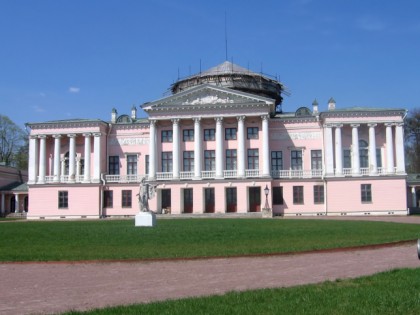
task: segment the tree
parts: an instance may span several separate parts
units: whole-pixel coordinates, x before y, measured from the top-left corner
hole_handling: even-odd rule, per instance
[[[27,162],[25,161],[28,157],[28,144],[27,135],[23,129],[22,129],[6,116],[0,114],[0,162],[2,162],[9,166],[13,166],[24,169],[27,168]]]
[[[420,173],[420,109],[415,109],[410,111],[406,118],[405,123],[405,142],[406,164],[406,169],[408,173]]]

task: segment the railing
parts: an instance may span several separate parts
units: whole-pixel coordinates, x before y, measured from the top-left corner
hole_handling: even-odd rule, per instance
[[[261,170],[255,169],[249,169],[245,170],[245,177],[259,177],[261,172],[259,171]]]
[[[237,178],[237,170],[224,170],[223,173],[224,178]]]
[[[204,179],[214,179],[215,177],[215,171],[202,171],[201,173],[201,177]]]
[[[105,176],[105,180],[108,182],[129,183],[133,182],[137,183],[140,182],[143,177],[145,177],[145,175],[141,175],[135,174],[133,175],[107,175]]]
[[[156,175],[156,179],[159,180],[169,180],[173,178],[173,173],[171,172],[157,172]]]
[[[182,171],[184,172],[180,172],[180,179],[183,180],[188,179],[192,179],[194,175],[194,172],[192,171]]]
[[[272,170],[270,175],[274,178],[313,178],[322,177],[322,169],[317,169],[313,170]]]

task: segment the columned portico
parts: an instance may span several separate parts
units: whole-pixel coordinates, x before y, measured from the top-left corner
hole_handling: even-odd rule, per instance
[[[394,173],[394,163],[393,142],[392,123],[387,123],[385,124],[386,128],[386,146],[387,166],[387,173],[391,174]]]
[[[75,182],[76,170],[76,135],[74,134],[68,134],[67,136],[69,139],[69,182]]]
[[[179,129],[180,131],[179,124],[179,119],[172,119],[173,127],[173,179],[179,179],[180,175],[180,134]]]
[[[53,182],[56,183],[60,181],[60,153],[61,139],[61,135],[53,135],[54,141],[54,165],[53,172],[54,177],[53,178]]]
[[[17,194],[14,194],[15,202],[15,213],[19,213],[20,212],[19,201],[19,194],[15,193]]]
[[[156,121],[154,120],[150,120],[150,131],[149,135],[150,139],[149,146],[149,172],[148,176],[149,180],[154,180],[156,177]]]
[[[3,216],[4,215],[6,210],[5,205],[5,194],[3,191],[1,194],[1,207],[0,216]]]
[[[215,117],[216,125],[216,174],[216,178],[223,178],[223,124],[223,118],[221,117],[217,117],[216,119]]]
[[[84,175],[83,182],[88,183],[90,182],[91,178],[91,135],[90,133],[86,133],[82,135],[85,137],[84,150]]]
[[[351,124],[352,130],[352,171],[353,175],[359,175],[360,173],[360,164],[359,149],[359,145],[358,128],[361,124]]]
[[[39,168],[39,172],[38,179],[37,183],[42,184],[46,183],[45,182],[46,170],[46,137],[45,135],[41,135],[39,136],[40,142],[40,149]]]
[[[399,173],[405,173],[405,165],[404,146],[403,123],[397,123],[396,126],[395,138],[396,148],[396,164],[397,162],[396,168],[396,172]]]
[[[94,138],[94,167],[93,182],[99,183],[98,182],[100,181],[101,163],[101,133],[95,133],[93,134]]]
[[[262,176],[266,177],[270,177],[270,160],[269,139],[269,116],[265,115],[261,117],[262,119],[262,124],[263,144],[262,148],[263,150],[263,172]]]
[[[325,155],[326,175],[330,176],[334,174],[334,167],[333,148],[332,127],[331,125],[326,125],[325,128]]]
[[[237,157],[237,163],[238,171],[237,176],[240,178],[245,177],[245,125],[244,127],[245,121],[245,116],[240,116],[236,119],[238,119],[237,144],[238,142]]]
[[[335,161],[336,165],[335,170],[335,175],[338,176],[342,176],[343,172],[343,162],[342,143],[342,139],[341,130],[343,126],[342,124],[339,124],[335,126]]]
[[[201,177],[201,157],[202,153],[201,147],[202,149],[201,140],[202,142],[201,135],[201,123],[200,125],[201,118],[194,118],[194,178],[196,179],[200,179]]]
[[[378,124],[370,123],[372,124],[368,124],[369,130],[369,162],[370,174],[372,175],[376,175],[377,173],[377,168],[376,149],[376,145],[375,128]]]
[[[39,163],[38,161],[39,157],[38,138],[37,136],[31,136],[29,140],[29,154],[28,175],[28,184],[35,184],[37,180],[38,169]]]

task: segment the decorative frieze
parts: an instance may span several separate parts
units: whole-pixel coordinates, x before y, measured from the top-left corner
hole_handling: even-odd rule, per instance
[[[270,139],[273,140],[289,140],[287,139],[296,140],[308,140],[321,139],[321,132],[297,132],[293,133],[279,132],[273,132],[271,133],[270,134]]]

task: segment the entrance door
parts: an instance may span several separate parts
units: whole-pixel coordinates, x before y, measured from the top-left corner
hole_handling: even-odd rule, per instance
[[[16,208],[16,201],[14,196],[12,196],[10,200],[10,210],[11,214],[13,212],[15,212]]]
[[[169,189],[162,189],[161,192],[161,205],[162,209],[165,209],[170,212],[171,204],[171,190]]]
[[[205,213],[214,213],[215,211],[215,192],[214,188],[205,188]]]
[[[261,187],[250,187],[249,190],[249,211],[252,212],[257,212],[261,211]]]
[[[183,213],[192,213],[193,211],[193,189],[191,188],[186,188],[188,189],[184,189],[184,195],[183,199],[184,203],[184,208]]]
[[[234,188],[226,188],[226,203],[227,209],[225,210],[229,213],[233,212],[237,212],[237,189],[236,187]]]

